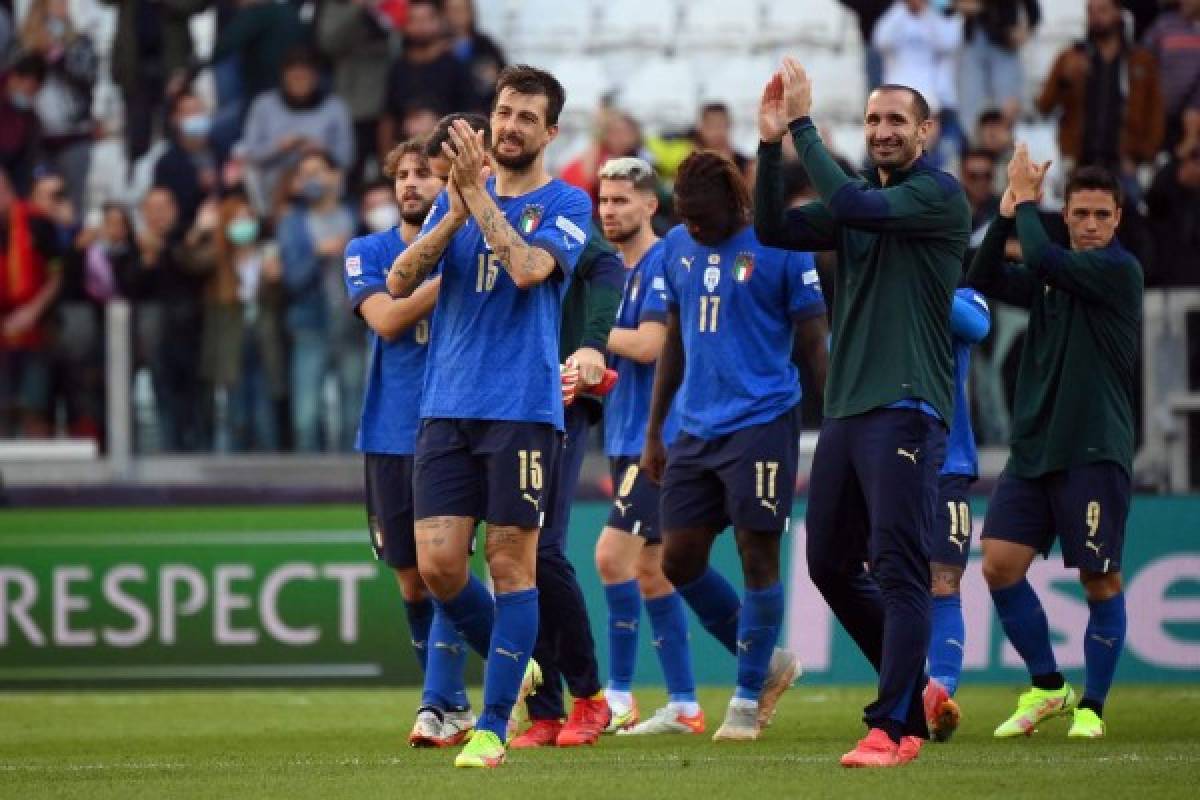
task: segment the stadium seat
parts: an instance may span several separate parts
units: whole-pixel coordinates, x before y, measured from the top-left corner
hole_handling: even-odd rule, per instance
[[[689,62],[681,59],[654,58],[647,61],[624,81],[620,94],[620,106],[651,126],[673,127],[687,125],[694,119],[699,93],[698,81]]]
[[[603,48],[635,48],[643,50],[664,50],[673,43],[679,24],[680,8],[674,0],[661,0],[657,3],[646,0],[612,0],[602,6],[595,32],[591,40],[594,47]]]
[[[820,116],[827,116],[842,120],[860,121],[866,94],[865,68],[859,53],[848,49],[833,50],[811,46],[800,53],[802,62],[812,79],[814,85],[813,104],[814,113]]]
[[[769,56],[755,56],[732,56],[707,59],[693,59],[694,71],[701,85],[701,101],[706,102],[722,101],[729,106],[735,121],[754,117],[761,95],[762,88],[777,64]]]
[[[759,39],[759,47],[792,47],[804,43],[832,47],[849,46],[859,41],[857,22],[853,14],[835,0],[803,0],[803,2],[765,2]]]
[[[566,92],[566,100],[563,115],[566,119],[563,124],[574,125],[586,124],[604,96],[615,89],[614,81],[609,78],[602,61],[597,57],[579,56],[561,60],[550,69],[562,84]]]
[[[516,50],[535,50],[547,53],[578,52],[587,49],[596,22],[595,9],[590,2],[564,2],[560,0],[522,0],[513,14],[508,43]]]
[[[501,43],[506,43],[511,37],[511,24],[515,0],[489,0],[485,2],[475,2],[477,29],[491,36]]]
[[[746,2],[732,3],[727,0],[695,0],[685,6],[676,41],[676,52],[680,55],[689,55],[690,51],[710,49],[746,51],[755,43],[762,13],[761,5],[757,2]]]

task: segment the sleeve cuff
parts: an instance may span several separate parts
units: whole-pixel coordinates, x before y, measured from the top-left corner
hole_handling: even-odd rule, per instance
[[[541,249],[545,252],[549,253],[554,259],[562,276],[567,277],[571,276],[573,271],[570,266],[563,252],[556,245],[544,240],[536,240],[529,243],[530,247]]]
[[[349,307],[355,314],[359,314],[360,307],[365,300],[371,296],[378,294],[390,295],[386,287],[376,284],[372,284],[357,291],[349,297]]]
[[[782,140],[775,142],[769,142],[760,139],[758,149],[758,154],[760,159],[764,157],[771,158],[778,160],[782,159]]]
[[[665,324],[667,320],[667,313],[664,311],[650,310],[642,313],[638,320],[638,324],[648,321],[657,322]]]
[[[792,311],[790,316],[795,323],[800,323],[826,314],[826,306],[824,302],[816,302],[801,307]]]
[[[815,125],[810,116],[803,116],[792,120],[788,126],[789,132],[796,135],[810,129],[815,129]]]
[[[584,347],[593,349],[603,353],[607,350],[607,343],[599,340],[594,337],[586,337],[581,341],[580,348]]]

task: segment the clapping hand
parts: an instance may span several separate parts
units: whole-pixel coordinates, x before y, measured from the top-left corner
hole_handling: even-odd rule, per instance
[[[1009,187],[1008,192],[1012,194],[1013,206],[1026,202],[1037,202],[1041,199],[1044,178],[1052,162],[1048,161],[1038,164],[1031,160],[1027,145],[1022,142],[1017,145],[1013,157],[1008,166]]]

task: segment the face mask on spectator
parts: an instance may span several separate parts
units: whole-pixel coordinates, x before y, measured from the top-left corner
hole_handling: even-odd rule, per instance
[[[377,233],[388,230],[397,225],[400,219],[399,210],[395,205],[389,203],[371,209],[365,213],[365,222],[370,230]]]
[[[259,226],[258,221],[252,218],[238,218],[229,222],[226,228],[226,235],[235,246],[243,246],[251,244],[257,239]]]
[[[212,122],[210,116],[203,114],[193,114],[183,117],[180,121],[180,130],[184,136],[191,138],[204,138],[208,136],[212,127]]]
[[[65,37],[67,30],[66,22],[62,19],[57,17],[52,17],[46,20],[46,33],[54,41],[60,41]]]
[[[304,181],[300,186],[299,195],[302,200],[309,203],[315,203],[321,200],[326,195],[326,187],[324,183],[316,178],[311,178]]]

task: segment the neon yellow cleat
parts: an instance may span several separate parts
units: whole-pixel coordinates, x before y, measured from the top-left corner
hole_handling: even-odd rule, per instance
[[[541,686],[543,679],[540,667],[534,659],[530,658],[526,666],[522,682],[518,692],[517,699],[512,709],[508,723],[506,740],[510,742],[516,737],[530,720],[528,714],[525,701],[529,695],[536,693],[537,688]]]
[[[456,758],[454,765],[460,768],[495,768],[501,765],[505,760],[506,752],[504,745],[496,734],[488,730],[476,729],[472,734],[470,740]]]
[[[1069,713],[1074,709],[1077,699],[1075,693],[1069,684],[1065,684],[1060,690],[1044,690],[1034,687],[1019,696],[1016,712],[1012,716],[995,729],[994,734],[995,738],[1007,738],[1032,734],[1040,723],[1046,720]]]
[[[1068,734],[1068,738],[1104,738],[1106,731],[1105,722],[1090,708],[1076,708],[1073,713],[1073,722]]]
[[[630,730],[640,722],[640,711],[635,698],[630,708],[619,714],[614,711],[610,720],[609,724],[603,732],[607,734],[617,733]]]

